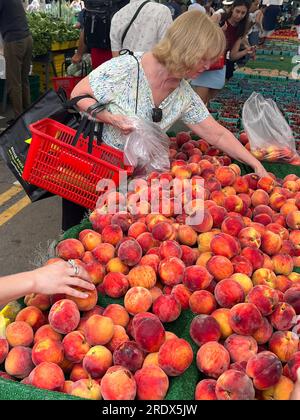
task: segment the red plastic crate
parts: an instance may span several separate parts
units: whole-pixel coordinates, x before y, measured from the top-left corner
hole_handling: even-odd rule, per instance
[[[70,98],[71,93],[72,91],[79,81],[83,79],[83,77],[71,76],[63,76],[61,77],[56,77],[52,78],[54,89],[56,91],[60,88],[64,89],[68,98]]]
[[[124,157],[123,152],[104,144],[98,145],[94,139],[92,154],[87,153],[88,147],[88,140],[80,136],[76,146],[71,145],[73,139],[77,131],[62,124],[50,119],[43,119],[31,125],[32,141],[28,153],[22,177],[28,182],[89,209],[94,209],[101,192],[96,192],[96,186],[101,179],[112,179],[117,187],[119,183],[119,171],[126,171],[129,176],[133,171],[133,167],[124,165]]]

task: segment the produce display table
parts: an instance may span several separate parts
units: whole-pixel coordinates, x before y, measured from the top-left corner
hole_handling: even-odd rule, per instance
[[[185,310],[177,320],[171,323],[165,324],[165,330],[173,332],[179,337],[188,341],[192,347],[194,354],[194,361],[186,372],[182,375],[178,377],[170,378],[170,385],[166,400],[193,400],[196,384],[202,379],[201,374],[196,365],[195,358],[198,348],[191,338],[189,332],[190,328],[190,324],[195,315],[189,310]],[[0,378],[0,399],[5,400],[68,400],[77,398],[64,394],[55,392],[51,392],[10,381],[5,380]],[[265,168],[269,171],[274,173],[279,178],[284,178],[287,174],[294,173],[300,177],[300,168],[285,164],[264,163]],[[84,229],[93,228],[89,220],[84,220],[81,224],[73,227],[64,233],[63,239],[74,238],[78,238],[79,233]],[[123,304],[123,299],[113,299],[99,295],[98,305],[105,307],[112,303]],[[251,173],[252,169],[245,165],[239,164],[243,174]],[[300,269],[295,268],[294,270],[300,273]]]

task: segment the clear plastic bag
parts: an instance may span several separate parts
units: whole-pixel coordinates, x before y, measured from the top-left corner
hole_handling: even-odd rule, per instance
[[[134,176],[145,176],[154,171],[162,172],[170,170],[169,147],[170,142],[168,137],[160,128],[157,124],[135,117],[129,118],[135,128],[126,138],[124,149],[124,163],[135,167]]]
[[[268,161],[283,161],[287,163],[296,164],[300,164],[300,158],[296,151],[295,140],[288,124],[274,101],[270,99],[266,99],[260,94],[253,92],[244,105],[242,113],[243,124],[249,140],[251,152],[257,159]]]

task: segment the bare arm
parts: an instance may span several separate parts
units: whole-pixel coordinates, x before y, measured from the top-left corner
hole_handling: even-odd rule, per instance
[[[210,116],[199,124],[195,125],[189,125],[190,129],[202,138],[203,138],[216,148],[223,150],[226,154],[239,161],[245,163],[253,168],[256,173],[260,176],[268,176],[268,174],[262,165],[233,135],[230,131],[225,128],[218,123]]]
[[[241,38],[237,40],[232,49],[230,52],[230,59],[234,61],[236,61],[245,56],[248,54],[252,54],[253,53],[253,49],[251,48],[247,48],[241,51],[239,51],[243,38]]]
[[[88,294],[73,289],[72,286],[78,286],[88,290],[94,290],[95,286],[90,281],[89,276],[82,266],[78,266],[79,270],[78,276],[74,278],[74,270],[66,261],[63,261],[42,267],[38,269],[22,273],[6,276],[0,278],[0,305],[2,305],[32,293],[51,294],[55,294],[59,293],[71,295],[77,297],[86,298]]]
[[[85,43],[84,36],[84,30],[81,30],[80,33],[79,41],[79,45],[77,51],[78,52],[74,54],[72,58],[72,62],[76,64],[81,62],[84,53],[87,52],[87,47]]]

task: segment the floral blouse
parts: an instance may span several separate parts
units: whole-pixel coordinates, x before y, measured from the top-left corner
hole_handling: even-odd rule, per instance
[[[129,116],[135,116],[136,102],[137,101],[137,116],[148,121],[152,121],[152,110],[155,106],[153,101],[152,92],[141,63],[142,53],[134,53],[140,64],[138,91],[138,100],[137,100],[137,93],[138,64],[134,57],[128,54],[114,58],[104,63],[89,74],[89,82],[95,97],[99,103],[106,105],[106,109],[113,114],[119,114]],[[182,80],[179,85],[160,105],[162,112],[162,118],[161,122],[157,123],[162,130],[167,131],[179,118],[186,124],[196,124],[200,123],[210,115],[202,100],[193,90],[186,80]],[[110,146],[123,150],[126,139],[117,128],[104,124],[103,133],[103,141]]]

